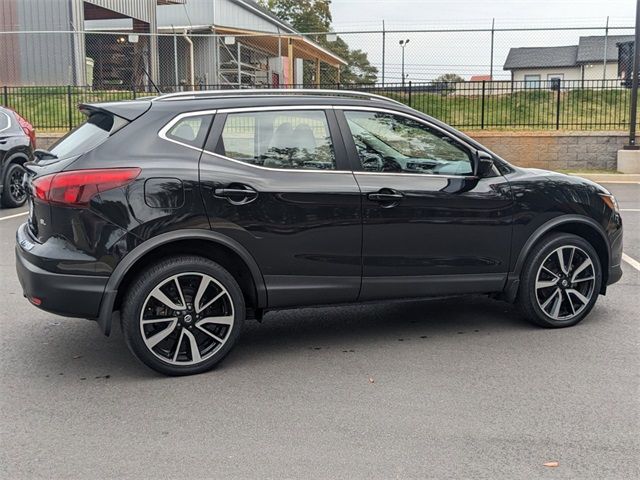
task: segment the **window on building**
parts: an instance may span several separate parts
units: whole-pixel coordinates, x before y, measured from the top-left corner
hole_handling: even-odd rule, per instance
[[[525,75],[524,78],[525,88],[538,88],[540,87],[541,77],[540,75]]]

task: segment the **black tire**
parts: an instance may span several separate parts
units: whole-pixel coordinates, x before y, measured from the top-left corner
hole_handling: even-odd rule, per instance
[[[534,246],[528,257],[521,274],[517,302],[526,319],[539,326],[549,328],[561,328],[575,325],[587,316],[595,304],[601,288],[602,280],[602,272],[599,258],[594,248],[588,241],[576,235],[565,233],[556,233],[545,236]],[[578,280],[583,283],[571,283],[571,273],[565,275],[562,271],[555,271],[560,275],[557,285],[546,287],[540,290],[536,290],[536,280],[544,262],[551,258],[557,259],[556,252],[560,247],[577,247],[578,256],[573,263],[574,267],[572,272],[576,271],[584,258],[583,254],[587,254],[593,265],[587,270],[580,274],[583,278],[595,277],[588,284],[583,280]],[[546,311],[542,308],[548,299],[554,306],[558,298],[551,299],[551,291],[559,296],[561,306],[565,302],[573,302],[564,304],[564,308],[567,314],[566,318],[554,318],[548,310],[553,310],[550,303]],[[585,290],[581,293],[589,302],[580,302],[569,290],[575,291],[580,288]],[[565,259],[565,264],[571,268],[572,255],[569,259]],[[556,281],[553,276],[549,275],[548,280]],[[571,252],[572,248],[567,248],[564,252]],[[564,279],[569,285],[561,285]],[[591,291],[591,295],[587,297],[586,291]],[[580,307],[574,310],[574,303]],[[575,312],[572,317],[570,308]],[[546,294],[546,298],[538,298]]]
[[[22,182],[22,178],[25,172],[24,167],[18,163],[10,163],[7,167],[3,180],[3,192],[0,200],[3,207],[8,208],[13,208],[23,206],[27,199],[26,193],[21,185],[16,185],[16,181]]]
[[[129,288],[123,302],[122,317],[122,329],[127,346],[134,355],[147,366],[163,374],[173,376],[191,375],[205,372],[211,369],[227,355],[240,335],[246,314],[244,298],[241,290],[233,276],[217,263],[199,256],[184,255],[168,258],[150,266],[137,276]],[[178,284],[187,282],[187,287],[182,287],[180,293],[188,307],[193,308],[184,312],[193,312],[196,319],[195,302],[197,296],[194,292],[197,280],[195,275],[202,275],[212,278],[216,283],[210,283],[215,287],[220,286],[221,291],[225,289],[227,294],[220,300],[227,305],[221,306],[228,310],[231,304],[233,322],[231,326],[222,326],[224,333],[224,342],[216,348],[211,347],[210,357],[202,356],[203,360],[196,364],[182,365],[173,363],[174,359],[167,357],[147,345],[153,334],[142,333],[148,326],[142,326],[143,315],[158,316],[149,312],[151,307],[149,302],[153,302],[153,308],[163,309],[165,304],[159,304],[151,294],[160,284],[177,275],[181,275]],[[177,345],[173,351],[181,351],[180,339],[171,339],[183,335],[182,330],[204,339],[205,343],[208,339],[195,319],[188,327],[183,323],[178,323],[172,333],[158,344],[158,348],[165,342],[169,344],[174,340]],[[191,359],[184,362],[193,361],[193,351],[187,351],[186,347],[193,347],[187,343],[193,335],[189,335],[185,349],[185,356],[190,355]],[[163,321],[167,328],[174,324]],[[189,290],[189,283],[193,277],[193,286]],[[184,322],[188,315],[183,315],[180,322]],[[165,285],[171,285],[169,280]]]

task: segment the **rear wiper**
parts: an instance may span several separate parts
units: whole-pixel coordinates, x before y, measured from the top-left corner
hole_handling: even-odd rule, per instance
[[[47,150],[41,149],[37,149],[33,152],[36,159],[41,160],[53,160],[58,159],[58,156]]]

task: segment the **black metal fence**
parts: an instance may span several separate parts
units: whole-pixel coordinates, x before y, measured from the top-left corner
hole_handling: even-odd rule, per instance
[[[631,91],[618,80],[580,81],[553,80],[549,81],[505,81],[400,83],[396,84],[354,85],[335,84],[315,85],[311,88],[362,90],[393,98],[456,127],[467,130],[488,129],[625,130],[629,125]],[[159,94],[155,86],[148,85],[130,89],[96,90],[90,87],[0,87],[0,99],[2,104],[16,110],[40,130],[68,130],[82,122],[83,117],[77,108],[77,104],[129,100]],[[200,85],[192,86],[157,86],[163,93],[190,90],[226,89],[228,85]],[[270,88],[263,85],[254,88]]]

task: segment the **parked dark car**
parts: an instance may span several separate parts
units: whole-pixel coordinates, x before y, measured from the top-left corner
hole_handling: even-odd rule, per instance
[[[23,185],[24,169],[23,164],[31,159],[33,150],[35,146],[35,131],[31,124],[11,109],[0,107],[0,207],[19,207],[26,202],[27,194]]]
[[[266,310],[325,304],[338,304],[462,294],[486,294],[519,304],[527,319],[546,328],[574,326],[590,312],[600,294],[621,277],[622,224],[614,197],[602,187],[582,178],[511,165],[470,138],[439,121],[387,98],[355,92],[264,90],[177,93],[146,100],[80,106],[88,120],[27,166],[31,214],[17,232],[17,271],[26,297],[36,306],[56,314],[94,319],[107,336],[119,318],[128,348],[149,367],[169,375],[184,375],[206,371],[223,358],[236,341],[246,318],[261,318]]]

